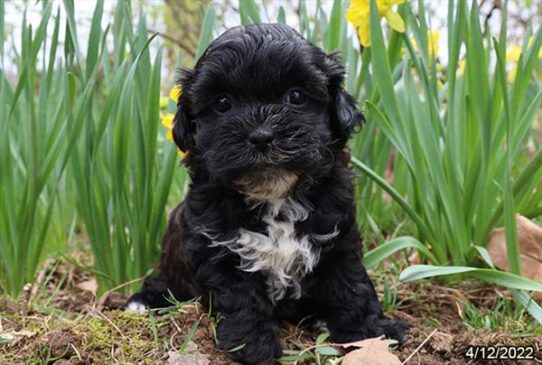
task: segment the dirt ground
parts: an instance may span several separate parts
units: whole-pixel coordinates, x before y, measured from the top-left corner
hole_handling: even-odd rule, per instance
[[[49,269],[41,272],[38,281],[39,285],[27,286],[18,301],[0,297],[0,364],[127,364],[218,365],[234,364],[224,353],[216,348],[213,334],[215,321],[197,302],[179,305],[168,313],[137,316],[119,310],[126,298],[121,294],[109,293],[96,298],[93,278],[65,262],[58,265],[49,263]],[[389,315],[408,321],[414,326],[403,345],[392,350],[403,363],[428,365],[435,364],[542,364],[542,335],[523,336],[513,329],[521,328],[522,323],[505,323],[495,331],[468,329],[461,319],[461,302],[467,301],[479,307],[493,308],[496,298],[508,295],[497,288],[464,285],[460,288],[424,283],[401,284],[397,296],[403,300]],[[283,348],[292,361],[281,361],[285,364],[339,364],[341,355],[329,353],[330,344],[315,345],[318,333],[311,333],[290,324],[285,324],[282,333]],[[468,359],[465,355],[471,345],[483,346],[522,345],[534,346],[536,360],[481,361]],[[317,350],[324,345],[327,352]],[[526,326],[531,319],[525,316]]]

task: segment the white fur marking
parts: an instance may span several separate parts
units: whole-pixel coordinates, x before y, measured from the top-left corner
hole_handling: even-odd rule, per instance
[[[311,272],[318,262],[320,252],[318,248],[313,245],[312,241],[326,241],[338,235],[337,231],[324,235],[303,236],[298,238],[295,231],[295,222],[307,220],[310,211],[298,202],[290,198],[285,199],[276,199],[268,203],[266,213],[262,219],[267,226],[267,234],[250,231],[243,228],[239,229],[237,237],[231,240],[221,241],[213,240],[212,246],[223,246],[236,253],[241,257],[240,269],[249,272],[261,271],[267,275],[268,295],[272,301],[276,302],[285,297],[288,289],[293,288],[292,297],[298,299],[301,295],[300,281],[307,273]],[[277,219],[280,214],[284,219]]]
[[[125,311],[130,312],[135,314],[139,314],[144,315],[147,313],[147,310],[144,304],[141,303],[136,301],[131,301],[133,302],[129,302],[125,309]]]

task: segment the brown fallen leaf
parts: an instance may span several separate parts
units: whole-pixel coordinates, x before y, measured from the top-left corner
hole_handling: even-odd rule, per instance
[[[520,257],[523,276],[535,281],[542,282],[542,228],[527,218],[518,214],[516,217],[516,222],[520,252]],[[506,245],[506,237],[504,228],[497,228],[492,231],[487,247],[492,260],[496,267],[503,270],[508,270],[508,265]],[[542,300],[542,292],[534,292],[533,295],[537,300]]]
[[[91,292],[94,296],[96,295],[97,287],[97,283],[96,278],[92,278],[90,279],[77,284],[77,288],[82,289],[80,290]]]
[[[8,343],[11,345],[17,344],[16,343],[25,338],[29,338],[34,337],[37,333],[27,330],[24,329],[20,331],[8,332],[6,332],[0,333],[0,338],[1,338],[10,342]]]
[[[180,354],[174,351],[168,351],[168,358],[166,364],[169,365],[210,365],[210,359],[209,361],[208,356],[200,353],[186,354]]]
[[[398,357],[389,351],[389,342],[380,337],[381,338],[375,338],[343,344],[340,345],[345,348],[352,347],[357,347],[358,349],[351,351],[343,357],[342,365],[400,365],[401,363]]]

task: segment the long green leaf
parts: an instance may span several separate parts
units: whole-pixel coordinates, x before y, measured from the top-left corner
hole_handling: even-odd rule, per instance
[[[404,270],[400,276],[400,280],[405,281],[411,281],[440,276],[446,276],[459,274],[463,274],[484,281],[513,289],[538,291],[542,291],[542,284],[511,273],[499,271],[492,269],[482,269],[470,267],[454,266],[442,266],[420,265],[414,265]]]
[[[204,16],[200,33],[198,44],[196,50],[196,61],[202,56],[204,51],[210,43],[212,39],[213,35],[212,33],[216,17],[216,11],[214,5],[210,4],[207,8]]]
[[[363,259],[363,263],[366,268],[370,269],[376,266],[385,259],[397,252],[407,248],[415,248],[432,262],[436,262],[436,260],[431,252],[421,243],[413,237],[398,237],[400,238],[393,239],[380,245],[374,249],[365,254]]]

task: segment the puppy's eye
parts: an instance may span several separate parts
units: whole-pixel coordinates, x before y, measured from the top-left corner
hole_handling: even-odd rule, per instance
[[[288,92],[288,103],[294,105],[302,105],[306,103],[309,98],[304,92],[298,89],[293,89]]]
[[[232,105],[230,101],[227,96],[221,96],[217,98],[213,104],[213,108],[217,113],[222,114],[223,114],[229,111],[232,107]]]

